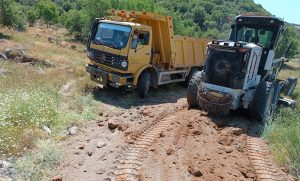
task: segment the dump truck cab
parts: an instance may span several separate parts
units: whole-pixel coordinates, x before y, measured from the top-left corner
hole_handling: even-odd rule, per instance
[[[97,19],[93,25],[91,34],[89,39],[88,56],[93,64],[87,67],[88,71],[96,70],[99,65],[103,71],[107,70],[106,75],[101,74],[103,77],[93,74],[91,76],[92,80],[98,81],[100,83],[105,86],[109,85],[117,88],[121,86],[126,86],[126,88],[130,89],[134,80],[133,73],[137,72],[142,66],[149,63],[151,54],[152,28],[148,26],[136,23]],[[129,64],[129,59],[131,60]]]
[[[119,88],[124,87],[127,91],[137,86],[140,97],[145,97],[148,93],[150,87],[156,88],[160,85],[175,82],[183,82],[190,78],[195,69],[201,69],[204,64],[206,44],[209,42],[205,39],[199,39],[180,36],[175,36],[174,34],[172,17],[146,12],[135,11],[109,10],[110,17],[96,19],[92,25],[87,44],[87,55],[91,61],[86,70],[90,75],[92,80],[104,86],[109,86]]]

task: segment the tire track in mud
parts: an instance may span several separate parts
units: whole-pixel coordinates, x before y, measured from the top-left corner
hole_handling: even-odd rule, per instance
[[[159,138],[160,134],[166,129],[167,129],[176,116],[175,115],[171,115],[156,121],[156,124],[154,124],[138,136],[138,137],[132,146],[129,147],[127,152],[125,154],[124,159],[122,159],[117,167],[117,169],[114,174],[115,174],[116,178],[114,179],[117,181],[129,181],[140,180],[140,177],[139,172],[141,168],[143,162],[144,154],[154,141]],[[187,106],[183,106],[184,107],[180,110],[177,111],[180,112]]]
[[[257,178],[260,181],[290,181],[294,180],[294,179],[288,176],[278,167],[271,157],[271,153],[268,147],[268,145],[266,141],[262,139],[257,137],[247,136],[247,148],[246,153],[248,156],[256,172]]]

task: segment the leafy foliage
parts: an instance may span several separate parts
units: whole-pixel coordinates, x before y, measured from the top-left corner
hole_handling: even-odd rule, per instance
[[[57,6],[53,3],[47,0],[40,0],[37,5],[36,8],[37,13],[39,17],[39,18],[43,19],[47,25],[49,27],[51,23],[53,23],[57,22],[59,14],[59,10]]]
[[[11,28],[21,30],[25,30],[26,26],[26,21],[24,17],[25,17],[22,10],[22,6],[18,3],[12,0],[1,0],[0,3],[0,26],[6,27],[10,29]]]
[[[296,55],[300,53],[299,49],[297,48],[300,46],[299,42],[300,36],[297,32],[295,28],[296,27],[290,26],[288,25],[283,33],[283,35],[279,40],[276,52],[276,57],[280,58],[282,55],[283,57],[289,45],[291,45],[291,47],[288,53],[288,58],[294,57]]]

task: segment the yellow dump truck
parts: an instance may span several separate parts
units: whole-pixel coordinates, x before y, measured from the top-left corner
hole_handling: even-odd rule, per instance
[[[206,46],[209,40],[174,35],[173,24],[172,17],[147,12],[135,11],[109,10],[110,16],[103,18],[96,19],[92,25],[87,44],[87,52],[88,56],[91,61],[86,70],[90,75],[92,80],[104,86],[110,86],[118,88],[122,87],[128,90],[137,87],[140,97],[146,97],[151,86],[156,88],[160,85],[176,82],[188,82],[193,73],[202,68],[205,60]]]

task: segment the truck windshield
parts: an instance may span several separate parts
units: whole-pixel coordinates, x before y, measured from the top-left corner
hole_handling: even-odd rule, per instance
[[[125,47],[127,45],[129,37],[131,31],[131,27],[127,26],[120,25],[107,23],[101,23],[98,25],[98,29],[94,39],[94,41],[96,44],[100,44],[106,46],[117,49],[121,49]]]
[[[272,41],[273,37],[273,31],[269,28],[250,26],[242,26],[237,28],[237,41],[243,41],[245,42],[259,44],[263,46],[263,48],[269,48],[274,45],[274,41]]]

